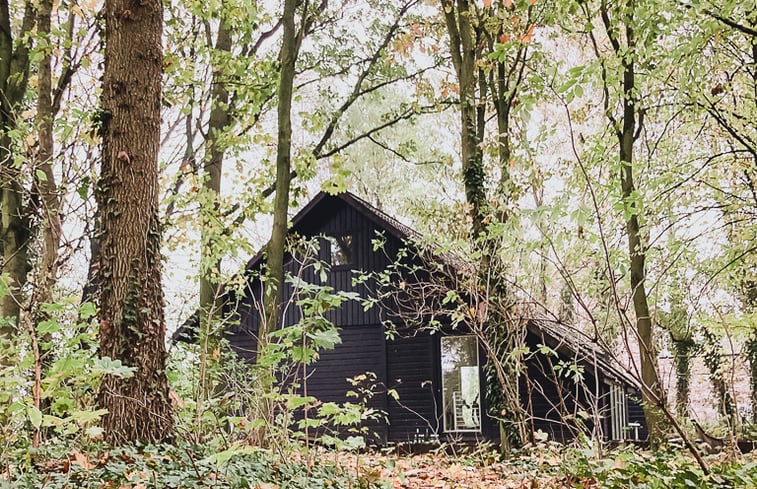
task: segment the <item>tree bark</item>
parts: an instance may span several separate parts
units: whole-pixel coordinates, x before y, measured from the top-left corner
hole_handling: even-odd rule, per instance
[[[0,339],[11,339],[15,332],[23,299],[23,290],[29,270],[28,249],[28,241],[30,234],[30,226],[24,203],[24,189],[21,183],[23,170],[23,165],[17,162],[13,153],[14,142],[10,134],[16,127],[16,114],[24,100],[29,74],[29,47],[27,42],[18,42],[13,38],[9,4],[7,0],[0,0],[0,95],[0,167],[0,243],[3,259],[2,272],[7,274],[10,288],[9,293],[0,299],[0,317],[7,317],[16,322],[4,323],[0,330]],[[32,2],[28,1],[24,4],[24,13],[19,34],[20,38],[30,35],[36,23],[36,13]]]
[[[162,1],[146,0],[137,3],[127,0],[105,0],[106,41],[105,45],[102,104],[103,119],[102,166],[96,194],[99,212],[98,235],[100,239],[99,266],[100,312],[100,354],[136,368],[135,374],[129,378],[105,375],[98,396],[99,406],[108,410],[102,421],[106,440],[113,443],[138,441],[160,442],[170,438],[173,424],[165,368],[165,338],[164,299],[161,284],[161,232],[158,211],[158,152],[159,148],[162,64]]]
[[[266,252],[266,264],[268,277],[265,295],[265,308],[267,320],[263,322],[259,336],[259,345],[265,345],[265,335],[278,328],[280,320],[280,298],[283,279],[283,265],[287,229],[291,163],[291,110],[296,57],[299,46],[295,24],[295,10],[298,3],[294,0],[286,0],[284,4],[284,12],[282,17],[283,37],[280,59],[281,67],[278,101],[278,130],[275,195],[274,200],[274,217],[271,237]]]
[[[220,195],[223,164],[225,149],[221,140],[222,133],[227,127],[230,121],[228,105],[229,97],[222,75],[222,67],[216,65],[214,69],[211,93],[212,107],[209,118],[207,143],[208,153],[203,167],[204,176],[202,185],[207,194],[207,208],[203,212],[204,217],[202,233],[202,257],[203,265],[200,280],[200,307],[207,317],[212,318],[218,302],[219,285],[217,276],[220,268],[220,261],[213,249],[215,243],[213,237],[218,235],[218,229],[213,229],[215,221],[219,218],[218,211],[218,199]],[[219,27],[215,50],[226,54],[230,53],[232,41],[228,26],[222,20]]]
[[[280,314],[281,292],[283,287],[285,246],[287,231],[291,165],[291,110],[296,59],[300,43],[295,24],[295,16],[298,0],[285,0],[282,18],[283,36],[280,54],[280,76],[278,98],[278,121],[276,175],[273,224],[270,240],[265,250],[266,272],[263,312],[258,331],[257,352],[258,358],[264,355],[268,342],[268,335],[279,327],[281,321]],[[269,399],[263,394],[259,403],[259,413],[266,425],[252,433],[252,442],[262,446],[269,445],[268,428],[272,423],[274,413]],[[259,373],[260,386],[264,394],[270,392],[274,381],[272,373],[261,369]]]
[[[34,175],[36,190],[39,195],[42,208],[42,249],[39,267],[39,277],[36,287],[39,291],[37,295],[38,303],[50,302],[52,298],[52,288],[56,281],[58,264],[58,251],[61,233],[60,200],[53,170],[53,154],[54,148],[53,131],[54,111],[52,95],[52,46],[45,49],[40,64],[38,74],[38,88],[37,117],[38,147],[36,168],[43,177],[36,171]],[[53,6],[52,0],[41,0],[39,4],[38,25],[38,34],[49,36],[51,29],[51,14]]]
[[[482,255],[477,287],[490,304],[488,321],[482,332],[484,339],[491,347],[486,350],[489,361],[486,368],[497,373],[501,395],[495,395],[498,411],[502,406],[511,421],[517,426],[520,443],[532,438],[520,400],[519,379],[524,373],[520,356],[510,354],[514,351],[521,351],[523,335],[522,325],[513,322],[506,311],[490,305],[510,302],[506,299],[510,293],[504,281],[505,266],[496,249],[496,239],[492,239],[486,230],[491,208],[487,199],[486,180],[482,145],[487,128],[487,102],[490,96],[496,113],[498,154],[501,172],[496,194],[501,198],[499,218],[503,221],[507,219],[506,209],[511,205],[512,194],[509,167],[511,155],[510,125],[512,100],[522,79],[520,75],[524,65],[525,48],[520,48],[512,65],[506,68],[504,60],[498,61],[488,75],[481,63],[488,63],[485,48],[492,50],[495,40],[484,26],[487,20],[500,19],[505,7],[485,5],[481,11],[468,0],[440,0],[448,35],[452,61],[459,87],[461,126],[460,154],[462,163],[462,175],[470,223],[470,235],[474,249],[479,249]],[[508,436],[501,424],[502,452],[509,452],[510,448]]]
[[[209,116],[207,143],[208,150],[203,168],[203,176],[202,187],[204,191],[201,202],[202,208],[201,213],[201,262],[199,295],[200,325],[199,335],[200,353],[200,367],[196,411],[196,421],[198,424],[204,408],[203,404],[209,390],[207,374],[211,353],[220,340],[220,328],[216,328],[215,323],[221,307],[219,278],[220,274],[221,260],[216,248],[217,241],[222,235],[219,201],[225,149],[222,136],[230,122],[229,94],[223,78],[223,66],[215,65],[213,71],[213,77],[211,93],[212,108]],[[227,21],[222,17],[219,27],[215,48],[221,55],[227,55],[231,52],[232,42],[231,34]]]
[[[469,214],[472,221],[472,237],[477,239],[483,232],[485,227],[486,199],[482,148],[478,129],[479,123],[476,90],[476,76],[477,44],[474,29],[471,23],[471,17],[474,13],[472,7],[467,0],[457,0],[457,8],[452,0],[442,0],[441,4],[448,32],[453,64],[458,81],[459,87],[461,127],[461,154],[463,178],[466,200],[469,206]]]
[[[676,374],[676,413],[679,418],[684,418],[689,415],[690,395],[690,385],[691,375],[690,362],[694,345],[693,340],[689,337],[682,339],[678,339],[672,338],[674,353],[674,363]]]
[[[645,288],[646,269],[645,271],[646,246],[643,242],[639,216],[640,211],[633,172],[633,156],[637,130],[637,98],[636,75],[634,58],[635,34],[632,26],[634,11],[634,0],[627,0],[623,8],[622,21],[615,25],[611,24],[606,3],[602,3],[601,13],[604,25],[615,53],[620,59],[622,74],[622,117],[619,122],[608,112],[608,116],[615,129],[619,144],[620,174],[620,184],[622,196],[629,211],[626,218],[626,232],[630,262],[630,282],[636,327],[635,334],[639,344],[639,348],[643,407],[649,431],[650,442],[654,447],[663,441],[667,421],[663,413],[665,398],[658,374],[657,352],[655,346],[650,311]],[[625,31],[626,48],[621,47],[617,29],[622,27]]]

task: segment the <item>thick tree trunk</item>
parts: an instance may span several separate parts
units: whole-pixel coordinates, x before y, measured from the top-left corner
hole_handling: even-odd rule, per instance
[[[106,39],[102,102],[104,118],[101,175],[96,194],[100,218],[99,223],[100,355],[118,360],[137,369],[134,375],[126,379],[108,375],[102,381],[98,398],[99,406],[108,410],[102,422],[106,440],[115,443],[137,441],[159,442],[170,438],[173,423],[165,369],[165,322],[163,312],[164,300],[161,285],[161,233],[158,212],[158,151],[159,147],[162,63],[162,1],[146,0],[137,3],[127,0],[105,0]]]
[[[9,283],[9,293],[0,299],[0,316],[10,318],[18,324],[19,315],[23,301],[23,290],[29,270],[28,251],[28,242],[30,231],[23,203],[23,196],[24,190],[20,183],[22,175],[20,168],[16,167],[13,162],[13,153],[5,149],[0,149],[0,160],[2,160],[2,196],[0,200],[0,211],[1,215],[3,263],[2,272],[7,274]],[[7,148],[12,145],[10,138],[3,135],[0,139],[0,147]],[[3,327],[4,332],[13,331],[13,327],[8,328]]]
[[[39,66],[38,79],[37,126],[38,136],[37,170],[41,171],[45,178],[40,178],[35,171],[35,184],[42,207],[42,251],[40,256],[37,301],[39,303],[50,302],[52,298],[52,288],[56,281],[58,264],[58,251],[61,232],[60,203],[52,162],[54,146],[53,137],[53,126],[54,112],[52,96],[52,46],[45,50]],[[38,33],[48,35],[51,31],[51,15],[53,4],[52,0],[41,0],[39,4]]]

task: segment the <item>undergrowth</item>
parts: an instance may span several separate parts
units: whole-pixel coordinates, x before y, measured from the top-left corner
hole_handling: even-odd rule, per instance
[[[492,452],[452,456],[440,453],[410,456],[378,453],[360,453],[302,447],[283,453],[241,445],[220,452],[209,446],[175,444],[109,448],[91,445],[86,452],[71,449],[66,453],[50,449],[31,452],[4,468],[5,474],[0,479],[0,488],[46,488],[50,489],[89,488],[147,489],[152,488],[208,488],[301,489],[312,488],[381,489],[397,487],[518,488],[554,487],[597,488],[757,488],[757,457],[750,454],[736,457],[721,455],[710,457],[712,474],[705,476],[690,457],[675,450],[652,452],[623,448],[608,452],[600,459],[592,449],[543,444],[506,460],[498,460]],[[470,468],[476,476],[460,480],[461,466]]]
[[[47,488],[51,489],[96,488],[142,489],[153,488],[256,488],[260,489],[353,488],[367,489],[379,486],[377,480],[370,480],[371,474],[362,468],[323,460],[316,463],[303,452],[283,455],[249,447],[240,447],[233,455],[219,459],[217,452],[209,453],[208,448],[199,446],[149,445],[105,449],[93,447],[86,453],[73,450],[61,459],[58,453],[39,451],[15,465],[6,466],[5,478],[0,477],[0,488]]]

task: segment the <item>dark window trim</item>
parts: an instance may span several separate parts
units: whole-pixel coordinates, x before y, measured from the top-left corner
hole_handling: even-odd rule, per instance
[[[328,244],[328,252],[327,254],[328,262],[332,270],[349,270],[355,265],[355,233],[345,233],[337,235],[326,235],[325,240]],[[333,246],[335,243],[339,246],[342,253],[347,258],[345,263],[334,264],[334,260]],[[346,255],[344,252],[345,251],[344,247],[338,243],[345,238],[350,238]]]

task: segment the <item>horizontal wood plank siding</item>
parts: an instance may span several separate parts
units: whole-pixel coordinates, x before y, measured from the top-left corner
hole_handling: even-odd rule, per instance
[[[386,412],[386,359],[383,329],[377,325],[343,328],[340,332],[341,343],[331,350],[321,350],[317,362],[307,366],[307,393],[322,402],[350,403],[357,404],[363,402],[360,398],[346,395],[350,391],[360,391],[347,380],[368,372],[376,374],[375,383],[365,383],[361,386],[373,390],[373,396],[367,400],[365,407]],[[379,426],[372,425],[370,430],[378,432],[378,440],[382,442],[386,440],[386,426],[382,422]],[[371,437],[373,441],[378,441]]]
[[[438,363],[435,338],[427,334],[419,334],[415,337],[397,338],[387,342],[387,373],[388,387],[397,391],[399,395],[398,402],[390,397],[388,401],[389,426],[388,439],[394,442],[412,442],[417,434],[422,435],[441,434],[442,429],[441,410],[441,401],[439,397]]]
[[[540,354],[531,356],[527,361],[527,378],[522,377],[520,384],[522,404],[530,409],[534,429],[548,434],[550,440],[564,442],[572,441],[582,431],[591,432],[593,425],[592,419],[581,419],[581,412],[593,414],[594,408],[592,400],[596,385],[592,376],[584,371],[583,380],[578,386],[575,381],[567,376],[558,374],[553,368],[561,361],[570,363],[574,360],[561,355],[557,357]],[[531,351],[536,351],[542,340],[529,333],[526,341]],[[597,407],[601,407],[600,397]]]

